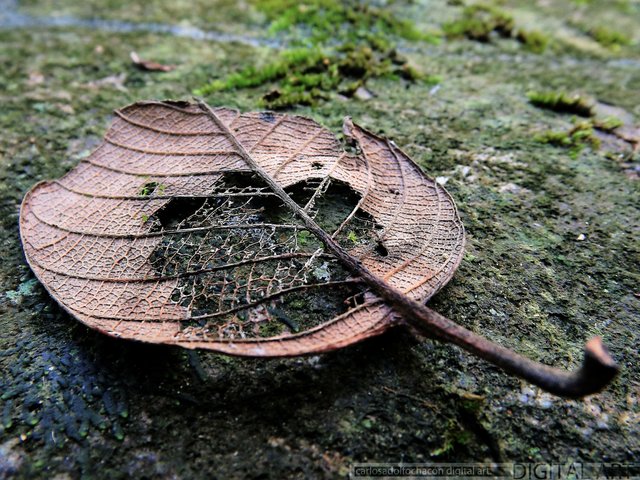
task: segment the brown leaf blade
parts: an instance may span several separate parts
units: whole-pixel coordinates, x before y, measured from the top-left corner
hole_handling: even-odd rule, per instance
[[[143,341],[208,349],[237,355],[284,356],[332,350],[383,332],[398,320],[391,308],[340,268],[340,262],[318,242],[305,246],[305,225],[263,184],[239,152],[243,150],[274,181],[288,192],[308,190],[300,205],[312,218],[320,219],[332,186],[339,185],[353,193],[358,201],[340,215],[328,233],[348,248],[349,254],[393,287],[422,302],[428,299],[450,279],[463,256],[464,232],[451,197],[392,143],[346,121],[344,132],[360,146],[359,155],[347,154],[333,134],[308,118],[267,113],[241,113],[227,109],[213,109],[217,123],[197,105],[180,102],[143,102],[119,110],[100,147],[60,180],[38,184],[24,197],[20,225],[25,255],[32,269],[58,303],[83,323],[110,335]],[[351,297],[347,307],[326,307],[328,315],[297,331],[281,310],[301,299],[302,292],[326,292],[337,289],[328,300],[344,302],[347,289]],[[354,241],[356,229],[363,237]]]

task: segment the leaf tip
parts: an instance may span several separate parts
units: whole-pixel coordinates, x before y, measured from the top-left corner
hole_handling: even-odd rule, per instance
[[[601,337],[597,336],[593,336],[585,345],[585,355],[590,356],[600,364],[609,369],[614,369],[617,371],[619,368],[614,360],[611,356],[607,348],[602,341]]]

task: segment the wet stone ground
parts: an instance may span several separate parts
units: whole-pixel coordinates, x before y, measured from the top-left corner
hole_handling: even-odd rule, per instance
[[[268,61],[287,38],[269,36],[267,16],[252,2],[119,2],[83,2],[30,0],[20,5],[4,0],[0,2],[0,245],[0,478],[318,478],[347,476],[353,462],[568,462],[631,461],[640,458],[639,248],[638,155],[629,143],[599,132],[602,145],[572,137],[565,141],[549,141],[544,132],[573,132],[573,115],[533,106],[526,94],[531,91],[569,92],[616,107],[615,114],[629,124],[640,123],[640,4],[636,1],[499,2],[520,29],[537,29],[549,44],[543,53],[533,52],[518,40],[491,34],[488,42],[446,37],[439,44],[398,39],[399,49],[416,69],[440,78],[438,82],[410,82],[386,76],[367,81],[368,95],[353,98],[334,92],[314,106],[293,106],[288,110],[310,116],[338,132],[344,115],[396,141],[432,176],[440,177],[456,200],[468,233],[467,253],[452,282],[430,303],[435,309],[475,331],[538,360],[562,367],[578,367],[585,339],[600,334],[623,370],[608,391],[582,401],[559,400],[451,346],[416,338],[399,330],[333,354],[286,360],[251,360],[113,340],[87,329],[61,311],[35,279],[24,261],[17,231],[19,206],[24,193],[37,181],[61,176],[91,151],[105,131],[113,109],[140,99],[187,98],[212,80]],[[384,7],[400,18],[412,19],[420,31],[434,31],[462,16],[461,2],[395,2]],[[255,110],[269,85],[208,94],[209,103]],[[142,57],[178,67],[167,73],[140,72],[130,61],[132,49]],[[612,44],[593,30],[604,25],[629,40]]]

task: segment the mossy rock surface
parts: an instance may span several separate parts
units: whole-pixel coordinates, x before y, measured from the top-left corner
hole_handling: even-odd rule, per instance
[[[366,89],[374,95],[359,99],[331,91],[316,106],[293,106],[289,111],[312,117],[337,132],[345,115],[397,142],[433,177],[441,177],[456,200],[468,234],[467,253],[452,282],[430,303],[435,309],[466,326],[544,363],[571,368],[579,365],[585,339],[601,334],[623,370],[608,391],[582,401],[564,401],[546,394],[453,347],[397,331],[347,349],[318,357],[262,361],[123,342],[92,332],[61,311],[29,271],[22,254],[17,228],[20,200],[34,182],[61,176],[94,148],[108,126],[112,109],[140,99],[187,99],[201,86],[270,60],[287,36],[269,36],[269,17],[249,1],[243,11],[236,2],[106,2],[92,10],[89,3],[29,1],[22,5],[7,4],[0,16],[0,207],[1,281],[0,312],[0,477],[35,478],[315,478],[347,476],[353,462],[565,462],[636,461],[640,454],[639,226],[638,156],[625,141],[603,134],[599,148],[587,142],[577,153],[561,144],[536,140],[544,131],[567,132],[575,126],[571,114],[535,107],[526,96],[530,91],[575,93],[617,107],[625,123],[640,123],[640,9],[636,2],[547,2],[503,1],[497,7],[512,16],[515,30],[534,30],[547,37],[544,53],[533,52],[514,37],[490,36],[490,42],[444,37],[439,44],[397,38],[398,51],[415,67],[441,79],[437,85],[388,77],[367,78]],[[149,31],[109,31],[72,24],[19,27],[14,21],[23,15],[88,17],[189,26],[225,33],[216,41]],[[463,6],[426,1],[394,2],[385,8],[400,19],[411,20],[419,31],[433,32],[463,16]],[[250,110],[257,109],[268,85],[208,94],[207,102]],[[178,66],[169,73],[142,72],[130,63],[132,49],[143,58]],[[621,30],[616,48],[601,45],[592,34],[598,22]]]

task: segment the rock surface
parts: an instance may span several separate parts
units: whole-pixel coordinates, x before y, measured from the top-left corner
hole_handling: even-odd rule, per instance
[[[514,39],[494,38],[488,44],[455,38],[438,44],[400,42],[400,50],[418,67],[442,77],[438,86],[380,78],[367,82],[367,101],[335,95],[316,106],[292,109],[338,131],[345,114],[397,142],[433,177],[443,177],[457,203],[468,234],[467,254],[452,282],[430,303],[438,312],[546,364],[577,367],[586,338],[601,335],[624,370],[608,391],[582,401],[564,401],[544,393],[455,348],[398,331],[345,350],[318,357],[260,361],[117,341],[92,332],[62,312],[35,279],[23,260],[17,229],[20,200],[36,181],[60,176],[90,152],[106,129],[113,109],[139,99],[187,98],[206,82],[269,58],[275,47],[260,14],[231,1],[207,2],[57,2],[31,0],[20,6],[0,0],[0,163],[0,240],[2,247],[0,313],[0,478],[20,477],[59,478],[286,478],[347,476],[354,462],[614,462],[636,461],[640,454],[639,254],[638,153],[586,146],[575,151],[535,140],[546,130],[565,131],[572,127],[572,116],[538,108],[527,102],[527,91],[555,89],[581,93],[625,112],[626,121],[640,121],[640,38],[618,49],[606,48],[584,32],[584,24],[597,21],[639,35],[640,9],[636,2],[579,2],[502,2],[520,28],[538,28],[551,40],[544,54],[530,52]],[[388,7],[427,31],[459,16],[462,7],[422,0]],[[246,89],[207,96],[209,103],[254,110],[264,90]],[[177,68],[169,72],[143,72],[130,62],[129,53]],[[90,17],[156,25],[148,28],[115,28],[116,23],[76,22]],[[157,25],[181,25],[183,36]],[[201,40],[196,31],[219,32]]]

